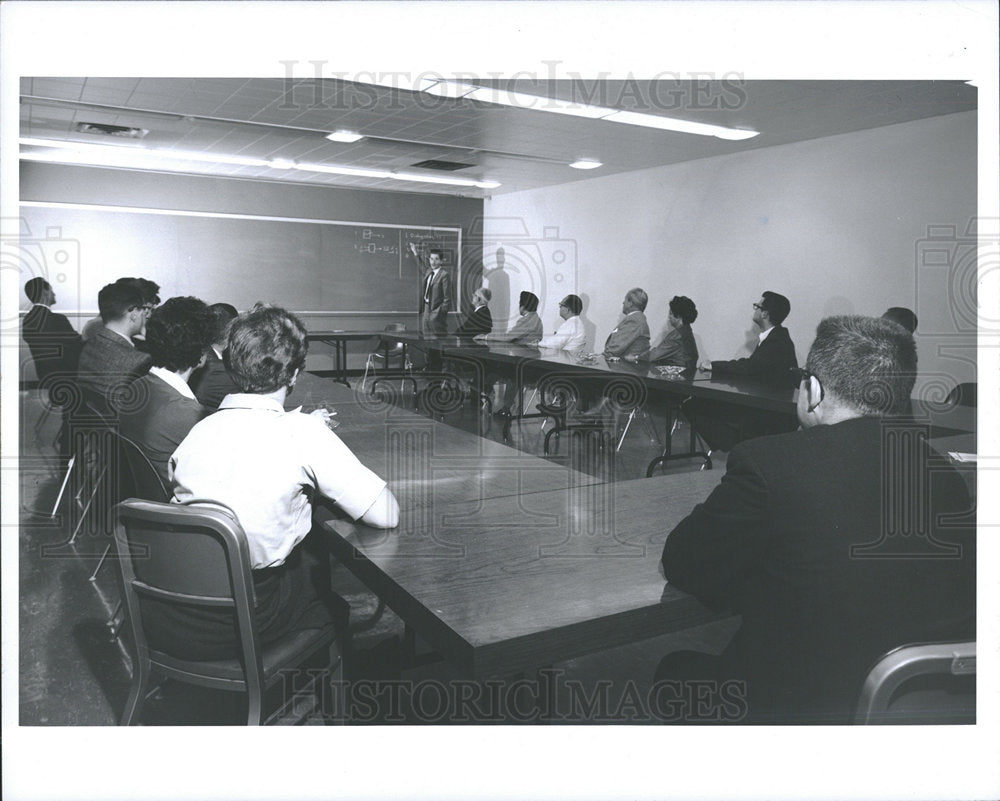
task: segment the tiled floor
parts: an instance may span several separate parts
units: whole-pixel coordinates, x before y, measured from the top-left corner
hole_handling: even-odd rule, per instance
[[[107,623],[118,602],[116,564],[110,560],[89,580],[109,539],[104,535],[80,536],[71,546],[63,517],[48,518],[62,479],[61,466],[53,448],[59,417],[54,413],[35,431],[43,406],[36,390],[21,392],[20,602],[20,721],[22,725],[115,725],[128,695],[131,667],[127,637],[112,638]],[[511,685],[471,685],[450,674],[445,664],[426,659],[419,667],[402,668],[404,626],[388,608],[376,616],[377,599],[341,567],[334,571],[334,587],[351,603],[356,653],[351,672],[352,703],[347,713],[355,724],[479,722],[536,722],[537,703],[546,698],[551,723],[593,722],[626,723],[657,722],[642,706],[657,662],[669,649],[691,648],[718,652],[733,634],[734,622],[726,621],[561,663],[542,675],[515,677],[527,694],[510,696]],[[147,703],[146,724],[238,723],[243,714],[238,697],[168,683]],[[636,421],[617,458],[615,474],[618,480],[644,476],[647,462],[661,451],[651,430],[663,435],[663,419],[655,416],[648,423]],[[541,453],[540,420],[513,426],[514,445],[532,453]],[[475,425],[475,414],[455,415],[448,422],[469,428]],[[697,469],[697,463],[681,463],[672,470]],[[603,470],[601,465],[577,465],[583,469]],[[499,438],[501,425],[494,425],[491,436]],[[716,460],[715,467],[721,477],[724,461]],[[685,431],[674,434],[679,447]],[[416,654],[426,650],[417,642]]]

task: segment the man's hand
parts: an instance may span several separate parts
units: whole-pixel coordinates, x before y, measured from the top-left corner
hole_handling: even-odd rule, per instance
[[[699,370],[707,372],[711,372],[712,368],[712,362],[709,360],[704,360],[697,365]]]

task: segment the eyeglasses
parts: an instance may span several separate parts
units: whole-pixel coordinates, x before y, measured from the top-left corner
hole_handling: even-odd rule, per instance
[[[753,308],[757,310],[762,311],[764,307],[760,304],[755,302],[754,304],[753,302]]]

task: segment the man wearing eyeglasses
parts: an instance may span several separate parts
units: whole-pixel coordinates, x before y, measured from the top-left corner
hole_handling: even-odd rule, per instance
[[[905,643],[975,639],[975,517],[964,479],[934,453],[903,414],[915,382],[916,350],[912,336],[895,322],[849,315],[822,320],[800,379],[797,414],[803,430],[739,443],[729,455],[725,477],[708,498],[674,528],[663,547],[662,568],[667,581],[713,607],[742,615],[742,626],[720,657],[688,651],[670,653],[657,669],[657,679],[735,681],[744,702],[740,723],[850,724],[864,678],[879,656]]]
[[[779,388],[793,388],[794,382],[793,371],[797,365],[794,345],[787,330],[782,324],[790,312],[790,302],[785,296],[766,290],[758,301],[753,304],[752,322],[760,331],[754,350],[748,357],[733,360],[703,361],[698,366],[701,371],[710,371],[714,377],[736,376],[745,377],[764,385]],[[740,440],[767,433],[779,433],[797,428],[795,420],[789,416],[744,408],[738,409],[724,403],[701,399],[690,399],[683,404],[684,412],[711,450],[729,451]]]
[[[79,382],[82,387],[94,393],[109,407],[115,406],[114,392],[120,392],[136,378],[146,373],[151,365],[151,357],[136,348],[132,338],[144,329],[147,315],[142,294],[136,285],[123,282],[116,282],[102,287],[97,298],[103,326],[96,328],[83,346],[79,361]]]

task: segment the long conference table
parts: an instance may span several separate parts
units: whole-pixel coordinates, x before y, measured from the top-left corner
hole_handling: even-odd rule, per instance
[[[605,649],[697,626],[724,617],[664,582],[658,561],[667,533],[718,484],[719,475],[702,471],[613,483],[459,429],[385,401],[362,386],[354,390],[305,374],[288,400],[288,407],[325,405],[337,410],[337,434],[369,467],[387,479],[402,508],[399,528],[387,532],[350,521],[328,506],[318,505],[316,515],[330,551],[460,673],[472,678],[507,676]],[[453,338],[397,333],[410,346],[431,349],[480,370],[511,369],[519,384],[543,373],[621,381],[639,391],[710,398],[778,412],[794,411],[795,391],[765,391],[746,382],[717,380],[708,375],[666,378],[644,366],[613,362],[580,363],[568,355],[506,345],[481,346]],[[974,444],[975,413],[920,408],[930,430]]]

